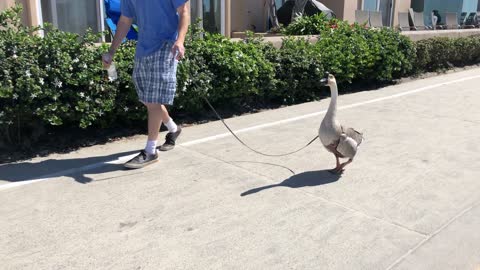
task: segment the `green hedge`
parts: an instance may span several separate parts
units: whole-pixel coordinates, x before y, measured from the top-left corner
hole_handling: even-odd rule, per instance
[[[276,49],[272,45],[250,36],[242,42],[233,42],[219,35],[204,33],[194,25],[186,42],[187,57],[179,64],[177,96],[175,100],[174,113],[195,115],[198,120],[207,109],[201,97],[206,96],[215,106],[226,108],[288,104],[292,104],[319,99],[329,93],[319,85],[319,79],[327,70],[335,74],[339,83],[343,85],[359,82],[387,82],[418,72],[437,70],[451,66],[478,63],[480,59],[480,38],[444,39],[434,39],[414,43],[394,30],[371,30],[357,24],[350,25],[340,20],[326,20],[322,17],[304,18],[297,24],[292,24],[285,31],[296,35],[300,30],[319,35],[319,41],[313,44],[303,39],[289,37],[284,40],[282,48]],[[106,46],[94,46],[99,36],[91,33],[80,36],[47,27],[44,39],[30,34],[36,30],[20,25],[19,7],[0,13],[0,149],[7,144],[26,147],[43,136],[55,136],[53,126],[92,128],[123,126],[145,126],[146,111],[138,101],[131,78],[135,47],[135,42],[128,42],[122,45],[114,59],[119,73],[118,81],[110,82],[101,65],[100,57]]]
[[[457,66],[471,65],[480,63],[480,36],[473,36],[466,38],[458,38],[454,39],[450,38],[440,37],[424,40],[416,42],[416,65],[417,72],[432,71],[436,71],[441,69],[445,69]]]
[[[99,37],[89,32],[81,38],[77,35],[60,31],[55,29],[48,28],[44,39],[31,34],[35,29],[23,27],[20,22],[20,8],[16,7],[0,13],[0,144],[5,143],[15,144],[26,143],[33,143],[39,137],[45,134],[45,130],[48,126],[69,125],[79,126],[85,128],[94,124],[108,124],[102,121],[103,117],[115,107],[115,98],[118,89],[114,83],[109,82],[99,63],[100,51],[93,44]]]

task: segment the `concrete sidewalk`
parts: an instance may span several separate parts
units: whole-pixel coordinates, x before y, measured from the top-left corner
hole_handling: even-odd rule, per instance
[[[294,155],[278,158],[265,157],[252,153],[227,134],[220,121],[186,128],[175,151],[161,153],[161,162],[141,170],[124,170],[121,163],[145,144],[145,136],[139,136],[119,142],[87,148],[65,155],[55,155],[22,163],[0,165],[0,260],[4,269],[382,269],[480,269],[480,105],[480,68],[387,87],[380,90],[340,96],[338,117],[342,123],[365,132],[366,140],[357,157],[341,177],[326,172],[335,166],[335,159],[318,142]],[[258,150],[271,153],[285,153],[300,147],[315,136],[329,99],[226,120],[245,141]]]

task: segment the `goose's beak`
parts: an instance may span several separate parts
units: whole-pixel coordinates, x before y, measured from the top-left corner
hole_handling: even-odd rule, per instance
[[[327,71],[324,76],[320,81],[321,84],[325,86],[328,85],[329,79],[329,75],[330,75]]]

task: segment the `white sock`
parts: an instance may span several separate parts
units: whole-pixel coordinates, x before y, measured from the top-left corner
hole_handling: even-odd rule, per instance
[[[177,126],[175,122],[174,122],[172,118],[170,118],[170,120],[166,123],[164,123],[170,133],[178,132],[177,131]]]
[[[156,139],[155,141],[152,141],[148,140],[146,145],[145,150],[148,154],[152,155],[156,154],[156,149],[157,143]]]

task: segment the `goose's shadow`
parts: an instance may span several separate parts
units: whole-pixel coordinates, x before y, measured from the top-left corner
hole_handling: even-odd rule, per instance
[[[319,171],[313,171],[305,172],[298,174],[292,176],[278,184],[273,184],[255,188],[242,193],[241,192],[241,196],[250,195],[264,190],[277,187],[281,187],[298,188],[316,186],[328,184],[338,181],[342,176],[338,174],[333,174],[327,170],[321,170]]]

